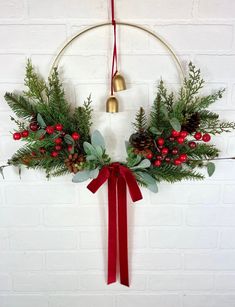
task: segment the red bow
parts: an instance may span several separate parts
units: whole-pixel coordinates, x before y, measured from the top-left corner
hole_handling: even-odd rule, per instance
[[[87,187],[90,191],[94,193],[108,180],[108,279],[107,284],[116,282],[116,273],[117,251],[117,238],[118,236],[120,271],[120,283],[129,287],[128,258],[128,246],[127,223],[127,208],[126,189],[126,185],[128,186],[131,197],[134,203],[135,202],[143,198],[137,183],[136,179],[130,169],[116,162],[104,167],[100,170],[98,177],[92,180]]]

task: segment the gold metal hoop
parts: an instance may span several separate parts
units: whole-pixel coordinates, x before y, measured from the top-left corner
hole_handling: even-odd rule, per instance
[[[172,56],[174,60],[178,70],[181,79],[183,80],[184,76],[184,71],[180,61],[178,57],[171,47],[170,46],[161,36],[150,30],[142,26],[130,23],[117,21],[116,24],[123,26],[126,26],[136,28],[141,30],[149,34],[159,41]],[[105,22],[107,23],[102,23],[94,25],[79,32],[70,38],[64,45],[60,50],[56,56],[52,64],[49,74],[49,76],[51,75],[54,67],[58,66],[60,60],[66,48],[70,46],[72,42],[82,35],[94,29],[106,26],[112,25],[112,23],[110,22]]]

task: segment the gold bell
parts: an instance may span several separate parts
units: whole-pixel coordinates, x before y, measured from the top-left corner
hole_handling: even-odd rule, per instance
[[[119,73],[117,72],[113,78],[112,84],[113,82],[113,88],[115,92],[121,91],[126,89],[126,85],[124,77]]]
[[[106,112],[111,113],[117,113],[118,111],[118,101],[116,97],[112,95],[107,99],[106,104]]]

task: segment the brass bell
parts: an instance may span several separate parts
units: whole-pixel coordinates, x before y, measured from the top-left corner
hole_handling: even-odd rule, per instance
[[[119,73],[118,72],[114,75],[112,83],[113,85],[114,92],[123,91],[121,90],[126,90],[126,85],[124,77]]]
[[[107,99],[106,104],[106,112],[111,113],[117,113],[118,111],[118,101],[116,97],[112,95]]]

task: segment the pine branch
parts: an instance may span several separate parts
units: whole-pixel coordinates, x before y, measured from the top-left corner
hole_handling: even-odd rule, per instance
[[[37,110],[36,105],[32,104],[28,99],[23,97],[23,96],[12,93],[6,93],[4,97],[6,101],[10,107],[19,118],[28,119],[29,119],[37,114]]]
[[[136,114],[135,123],[133,123],[133,127],[134,126],[136,131],[138,132],[142,132],[146,130],[147,128],[147,118],[145,112],[145,111],[142,107],[138,110],[140,111]]]
[[[36,73],[34,68],[30,59],[28,59],[26,66],[26,74],[24,82],[25,80],[25,85],[28,89],[28,90],[23,92],[26,97],[34,99],[42,102],[44,101],[43,97],[43,93],[47,88],[45,81]]]

